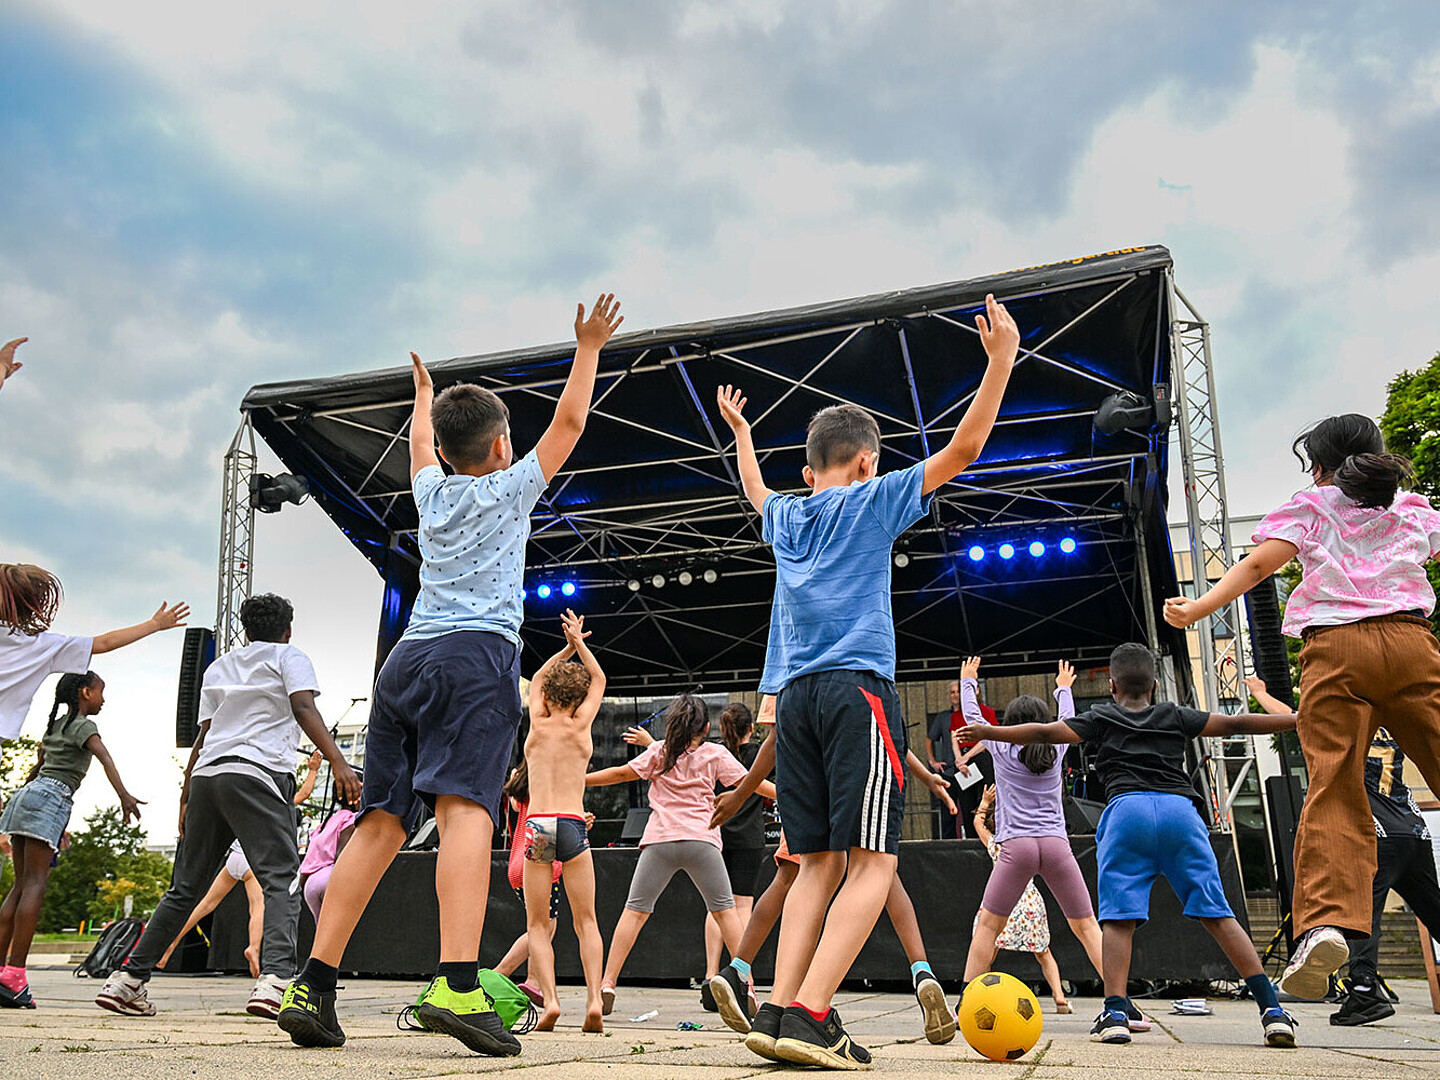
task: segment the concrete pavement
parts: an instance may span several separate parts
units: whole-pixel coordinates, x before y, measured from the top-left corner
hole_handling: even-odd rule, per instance
[[[0,1010],[0,1077],[38,1080],[211,1078],[221,1080],[422,1080],[520,1070],[553,1080],[623,1077],[627,1080],[739,1080],[786,1071],[751,1056],[714,1014],[701,1012],[695,992],[623,986],[605,1036],[583,1035],[578,1030],[581,995],[575,987],[561,988],[567,1014],[556,1034],[523,1036],[524,1052],[518,1059],[493,1060],[475,1056],[445,1036],[398,1031],[395,1016],[421,989],[418,983],[350,979],[340,997],[340,1019],[350,1039],[340,1051],[296,1049],[273,1024],[243,1013],[251,981],[228,976],[156,976],[150,990],[160,1014],[149,1018],[119,1017],[92,1005],[99,981],[75,979],[68,969],[31,969],[38,1010]],[[1099,1002],[1076,998],[1074,1015],[1056,1017],[1045,1000],[1045,1035],[1026,1059],[1009,1065],[981,1060],[959,1037],[946,1047],[926,1043],[914,999],[898,994],[846,992],[836,1001],[850,1033],[875,1054],[875,1074],[1025,1080],[1099,1080],[1114,1077],[1172,1080],[1326,1077],[1381,1080],[1440,1076],[1440,1016],[1432,1015],[1424,983],[1408,980],[1395,985],[1402,998],[1395,1017],[1375,1027],[1331,1028],[1326,1019],[1333,1006],[1321,1004],[1291,1006],[1301,1021],[1299,1050],[1264,1049],[1253,1004],[1215,1000],[1212,1017],[1169,1016],[1169,1001],[1153,1001],[1155,1028],[1126,1048],[1090,1043],[1087,1032]],[[658,1018],[636,1024],[626,1019],[658,1008]],[[678,1031],[678,1021],[703,1022],[699,1032]]]

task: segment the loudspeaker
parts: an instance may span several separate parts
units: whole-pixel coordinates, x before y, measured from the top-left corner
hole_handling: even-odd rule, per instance
[[[1276,887],[1280,914],[1282,918],[1291,912],[1294,883],[1294,849],[1298,820],[1304,802],[1298,777],[1276,775],[1264,780],[1269,811],[1269,826],[1276,863]],[[1287,942],[1293,947],[1293,922],[1286,922]]]
[[[1066,828],[1068,834],[1092,835],[1097,832],[1100,818],[1106,804],[1090,800],[1077,798],[1073,796],[1066,796],[1064,800],[1064,809]]]
[[[1245,607],[1255,671],[1266,685],[1267,691],[1282,702],[1293,703],[1293,693],[1287,649],[1281,630],[1282,618],[1274,575],[1266,578],[1244,595]]]
[[[198,712],[204,672],[216,657],[216,645],[213,632],[209,628],[191,627],[185,630],[178,684],[176,722],[176,747],[181,748],[193,746],[198,734]]]
[[[651,811],[650,807],[633,807],[628,810],[618,844],[629,846],[638,845],[643,836]]]

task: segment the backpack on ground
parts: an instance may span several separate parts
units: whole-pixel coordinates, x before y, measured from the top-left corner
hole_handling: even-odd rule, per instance
[[[527,995],[510,979],[494,970],[481,968],[478,973],[479,984],[491,998],[496,1012],[506,1029],[515,1034],[525,1034],[532,1030],[538,1018],[535,1008]],[[403,1030],[427,1030],[415,1014],[424,997],[424,990],[414,1005],[407,1006],[397,1015],[397,1026]]]
[[[86,958],[75,968],[74,973],[77,977],[106,978],[121,967],[142,935],[145,924],[139,917],[127,917],[115,921],[105,927]]]

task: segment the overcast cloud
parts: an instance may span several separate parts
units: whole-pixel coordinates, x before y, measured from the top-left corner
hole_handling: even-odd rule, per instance
[[[1212,324],[1233,513],[1263,512],[1302,482],[1284,448],[1304,423],[1336,410],[1380,411],[1386,379],[1440,350],[1434,299],[1440,250],[1440,6],[1381,3],[1170,4],[782,3],[196,4],[65,0],[45,5],[0,3],[0,131],[8,163],[0,216],[0,338],[28,334],[25,371],[0,394],[0,561],[33,560],[57,570],[69,592],[57,629],[88,633],[145,618],[160,599],[188,598],[203,624],[213,619],[221,457],[250,384],[396,364],[410,347],[436,358],[564,339],[575,300],[612,288],[624,298],[628,329],[931,283],[1129,245],[1165,243],[1175,255],[1179,283]],[[297,640],[316,656],[328,718],[367,690],[380,581],[315,508],[261,521],[256,584],[291,594],[298,608]],[[178,634],[103,658],[112,701],[103,729],[132,788],[149,799],[154,836],[170,835],[178,783],[170,740]],[[98,770],[80,792],[81,812],[112,797]],[[29,731],[49,709],[37,699]]]

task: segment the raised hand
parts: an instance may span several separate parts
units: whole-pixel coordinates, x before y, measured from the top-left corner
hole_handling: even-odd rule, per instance
[[[577,648],[581,642],[594,632],[583,631],[584,616],[577,616],[572,610],[567,608],[561,618],[563,632],[570,645]]]
[[[308,768],[313,771],[319,768],[323,758],[321,752],[317,749],[310,756],[308,764]]]
[[[413,350],[410,354],[412,361],[412,373],[416,392],[427,391],[433,392],[434,387],[432,378],[417,354]]]
[[[1182,629],[1187,628],[1197,622],[1201,615],[1196,601],[1183,597],[1172,597],[1165,601],[1163,614],[1166,621],[1169,625]]]
[[[14,360],[15,353],[19,346],[28,341],[28,336],[9,341],[0,347],[0,384],[23,367],[23,363]]]
[[[577,304],[577,313],[574,326],[578,346],[598,351],[603,347],[623,321],[624,317],[619,315],[620,304],[612,294],[601,294],[587,318],[583,304]]]
[[[975,320],[983,346],[991,363],[1013,364],[1018,351],[1020,336],[1017,325],[1004,305],[995,300],[993,294],[986,294],[986,315],[976,315]]]
[[[1258,699],[1259,695],[1268,693],[1267,687],[1263,679],[1258,676],[1249,676],[1244,679],[1244,683],[1253,695]]]
[[[151,620],[160,630],[186,626],[185,621],[191,612],[188,604],[178,603],[171,606],[163,601]]]
[[[978,679],[978,673],[981,663],[981,657],[977,656],[972,656],[966,658],[962,665],[961,672],[962,678],[974,679]]]
[[[625,730],[622,734],[622,740],[628,744],[642,748],[652,745],[656,740],[648,731],[640,727],[632,727]]]
[[[1056,678],[1056,685],[1060,688],[1068,688],[1072,686],[1076,677],[1074,668],[1068,661],[1063,660],[1059,661],[1058,670]]]
[[[727,385],[723,387],[717,387],[717,401],[722,417],[734,432],[738,433],[749,428],[749,422],[743,417],[743,409],[747,401],[740,389]]]

